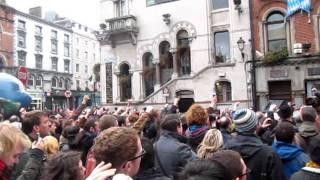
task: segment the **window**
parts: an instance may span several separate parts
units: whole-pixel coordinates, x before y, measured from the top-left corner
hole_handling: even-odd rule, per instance
[[[216,63],[220,63],[229,61],[231,57],[230,56],[230,45],[229,32],[227,31],[223,31],[225,32],[217,32],[214,34],[215,50],[215,57]]]
[[[177,49],[177,62],[179,69],[179,74],[184,75],[190,75],[191,71],[190,53],[190,49],[188,32],[185,30],[180,30],[177,34],[177,40],[178,44]]]
[[[42,27],[40,26],[35,26],[35,34],[38,35],[42,35]]]
[[[227,8],[229,7],[229,0],[212,0],[212,9],[214,10],[218,9]]]
[[[120,90],[120,99],[122,102],[126,101],[131,98],[131,76],[129,72],[130,67],[129,66],[129,65],[125,63],[121,65],[120,64],[119,70],[120,68],[120,75],[118,76],[119,80]]]
[[[165,41],[164,41],[160,43],[159,48],[160,69],[160,80],[161,84],[163,84],[170,80],[173,72],[173,57],[169,50],[170,50],[170,46],[169,42]]]
[[[53,54],[57,54],[58,52],[58,50],[57,41],[53,39],[51,41],[51,53]]]
[[[76,49],[76,57],[79,58],[79,49]]]
[[[18,31],[18,39],[17,37],[18,41],[18,47],[25,48],[26,48],[26,33],[24,32]]]
[[[79,23],[78,28],[81,30],[82,27]]]
[[[70,51],[69,44],[64,44],[64,55],[65,57],[69,57],[70,55]]]
[[[52,87],[57,87],[57,79],[58,78],[54,77],[52,79]]]
[[[64,80],[63,78],[60,78],[59,83],[59,88],[63,88]]]
[[[37,76],[36,81],[36,86],[41,87],[42,87],[42,80],[43,80],[42,76],[38,75],[40,76]]]
[[[80,81],[78,80],[76,80],[76,86],[77,90],[81,90],[80,87]]]
[[[286,32],[286,26],[284,22],[285,18],[285,17],[281,12],[277,11],[276,12],[272,12],[267,18],[266,26],[267,32],[267,43],[268,51],[273,51],[280,48],[285,48],[287,47]]]
[[[26,66],[26,52],[24,51],[18,51],[18,65],[21,66]]]
[[[88,73],[88,65],[85,65],[85,73]]]
[[[115,14],[116,12],[115,17],[121,17],[127,15],[128,15],[128,13],[127,0],[119,0],[113,3],[115,3],[115,11],[116,9]]]
[[[64,72],[68,72],[69,74],[70,68],[70,60],[65,59],[64,62]]]
[[[34,80],[35,82],[35,78],[34,75],[30,74],[32,75],[28,75],[28,83],[27,81],[28,88],[33,89],[35,85]]]
[[[58,58],[54,57],[51,58],[52,62],[52,69],[53,71],[57,71],[58,63]]]
[[[150,53],[145,53],[143,56],[143,77],[144,81],[145,97],[146,97],[153,93],[154,91],[154,86],[156,82],[155,68],[155,64],[152,63],[153,57],[154,56]]]
[[[26,27],[24,26],[26,25],[25,21],[19,20],[18,21],[18,29],[25,30]]]
[[[6,60],[4,59],[5,58],[0,55],[0,69],[5,67],[6,65]]]
[[[79,64],[76,64],[76,72],[79,72]]]
[[[86,26],[84,30],[86,31],[84,32],[87,32],[88,28]]]
[[[65,34],[64,35],[64,41],[65,43],[69,43],[69,35]]]
[[[87,81],[85,81],[85,87],[87,91],[89,88],[89,82]]]
[[[146,2],[147,6],[156,5],[157,4],[169,2],[175,1],[177,0],[146,0]]]
[[[65,78],[65,89],[69,89],[68,90],[72,88],[70,88],[71,80],[67,78],[66,80]]]
[[[226,81],[220,81],[215,84],[215,88],[217,96],[218,102],[227,102],[232,100],[231,91],[231,83]]]
[[[35,50],[38,51],[42,51],[42,37],[38,36],[35,36]]]
[[[57,40],[57,31],[53,30],[51,32],[51,39],[53,39]]]
[[[87,61],[88,57],[88,53],[89,52],[85,51],[84,56],[84,57]]]
[[[291,81],[269,81],[268,83],[269,95],[269,99],[272,100],[287,100],[289,103],[292,100],[291,95],[292,91],[291,86]]]
[[[39,54],[35,55],[36,65],[36,69],[42,69],[42,59],[43,59],[42,55],[37,55]]]

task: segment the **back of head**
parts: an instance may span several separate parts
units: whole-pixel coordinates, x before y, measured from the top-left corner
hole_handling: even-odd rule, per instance
[[[58,140],[55,137],[51,136],[47,136],[43,138],[44,146],[44,148],[48,155],[51,156],[55,154],[59,151],[59,144]]]
[[[70,151],[66,151],[64,152],[60,152],[52,157],[47,163],[45,167],[45,179],[50,180],[55,180],[59,179],[68,180],[80,179],[84,179],[83,175],[82,175],[79,167],[79,163],[81,155],[81,153],[80,152]]]
[[[198,149],[197,153],[200,159],[206,159],[212,156],[223,144],[223,137],[221,133],[218,129],[211,129],[207,131],[202,141],[198,147]]]
[[[241,157],[239,153],[235,151],[229,150],[223,150],[215,152],[210,159],[217,162],[227,169],[228,169],[228,174],[234,179],[241,176],[243,168],[241,162]]]
[[[225,116],[223,116],[217,121],[217,125],[219,128],[226,129],[230,126],[231,120],[227,117]]]
[[[26,149],[30,147],[31,143],[28,137],[19,129],[8,123],[0,123],[0,157],[3,156],[5,156],[14,150],[14,148],[19,142],[19,145]]]
[[[308,150],[310,155],[310,159],[314,162],[318,164],[320,164],[320,136],[318,135],[311,139],[311,142],[310,140],[309,145]]]
[[[291,123],[287,122],[283,121],[285,122],[281,122],[277,127],[275,131],[275,134],[277,141],[285,142],[286,143],[290,143],[290,145],[293,141],[295,133],[294,127]]]
[[[205,159],[206,160],[197,160],[189,162],[181,173],[179,173],[179,180],[233,180],[233,179],[230,175],[229,170],[222,166],[221,164],[214,161]]]
[[[177,127],[180,127],[181,126],[181,122],[179,116],[180,115],[174,114],[169,114],[167,115],[166,115],[160,124],[161,130],[166,130],[171,132],[175,132],[177,131]]]
[[[234,114],[234,121],[236,131],[241,133],[242,132],[254,132],[258,123],[255,112],[249,109],[239,109],[241,110],[237,110]]]
[[[111,127],[113,127],[117,126],[117,118],[115,116],[111,115],[103,115],[99,120],[99,124],[101,132],[102,131]]]
[[[305,106],[300,108],[300,112],[301,120],[304,121],[315,122],[317,115],[317,113],[315,109],[311,106]]]
[[[101,132],[96,139],[93,148],[94,155],[98,164],[102,161],[106,162],[110,162],[114,168],[120,168],[122,164],[135,156],[138,151],[138,140],[139,138],[137,133],[134,129],[123,127],[112,127],[108,129]]]
[[[22,129],[25,134],[29,134],[33,131],[33,127],[36,125],[40,125],[41,123],[41,118],[44,116],[48,116],[47,113],[37,110],[33,110],[35,111],[27,112],[25,115],[24,119],[22,121]]]
[[[293,111],[292,107],[288,105],[290,104],[286,103],[283,103],[279,108],[278,112],[277,113],[279,117],[283,120],[287,119],[291,117],[292,117]]]
[[[188,110],[186,113],[186,117],[188,125],[195,124],[202,125],[206,125],[208,121],[208,115],[206,111],[201,105],[197,104],[193,104]]]

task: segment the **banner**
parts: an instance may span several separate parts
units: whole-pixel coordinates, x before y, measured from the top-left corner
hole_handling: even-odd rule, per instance
[[[290,16],[293,15],[296,11],[301,10],[305,11],[309,13],[311,12],[311,0],[287,0],[288,4],[287,3],[288,9],[288,15],[286,16]]]

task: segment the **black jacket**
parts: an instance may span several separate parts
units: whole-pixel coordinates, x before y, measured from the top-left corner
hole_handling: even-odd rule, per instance
[[[291,180],[319,180],[320,178],[320,169],[312,168],[308,167],[304,167],[303,169],[299,171],[292,175]]]
[[[246,164],[252,171],[248,176],[248,180],[286,180],[283,170],[282,164],[280,159],[278,155],[274,151],[271,147],[264,144],[262,142],[258,137],[253,134],[237,134],[234,138],[228,141],[225,145],[225,149],[229,149],[234,150],[240,153]]]
[[[154,168],[149,168],[151,169],[144,170],[139,172],[136,176],[136,177],[132,178],[135,180],[170,180],[170,178],[163,175],[163,174],[160,169]]]

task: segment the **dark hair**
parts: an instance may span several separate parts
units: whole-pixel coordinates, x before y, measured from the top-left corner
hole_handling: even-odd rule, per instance
[[[311,142],[310,140],[309,145],[308,150],[310,155],[310,159],[314,162],[318,164],[320,164],[320,135],[318,135],[311,139]]]
[[[85,122],[83,129],[85,130],[83,131],[89,132],[90,130],[90,128],[95,128],[96,123],[94,122],[97,122],[93,119],[86,121],[86,124]]]
[[[143,137],[141,139],[142,146],[143,148],[146,152],[146,154],[142,157],[139,171],[141,171],[149,169],[154,167],[154,151],[152,141],[150,139]]]
[[[241,163],[241,156],[238,152],[231,150],[221,150],[216,152],[211,156],[211,158],[210,159],[217,162],[227,169],[228,169],[228,176],[229,174],[232,178],[233,179],[237,177],[240,177],[242,174],[243,167]]]
[[[291,123],[287,122],[281,122],[277,127],[275,131],[275,136],[278,142],[279,141],[287,143],[292,143],[295,135],[295,131],[294,127]]]
[[[125,126],[126,118],[128,117],[124,116],[118,116],[117,121],[118,119],[118,124],[120,127]]]
[[[81,153],[79,152],[71,151],[67,151],[65,152],[61,152],[53,156],[47,163],[45,167],[45,176],[44,174],[45,179],[50,180],[79,180],[84,179],[83,175],[80,173],[79,164]]]
[[[33,131],[33,127],[36,125],[40,125],[41,123],[41,118],[44,116],[48,116],[48,114],[42,111],[36,110],[35,111],[27,112],[25,115],[24,119],[22,121],[22,130],[25,134],[29,134]]]
[[[181,173],[179,173],[179,180],[233,180],[229,172],[230,171],[221,165],[221,164],[211,160],[206,159],[204,160],[197,160],[189,162]]]
[[[283,103],[279,108],[278,112],[277,112],[280,118],[284,120],[285,119],[287,119],[291,117],[293,113],[293,111],[292,107],[287,104],[289,103]]]
[[[178,128],[181,124],[181,122],[179,118],[179,115],[175,114],[169,114],[165,116],[163,120],[160,124],[161,129],[163,130],[167,130],[171,132],[176,132],[177,130],[177,126]]]

